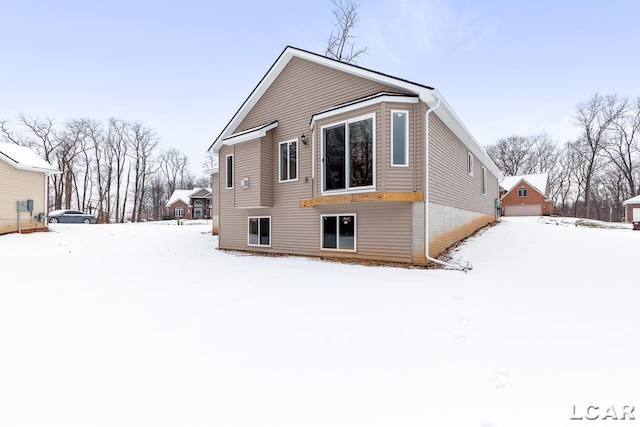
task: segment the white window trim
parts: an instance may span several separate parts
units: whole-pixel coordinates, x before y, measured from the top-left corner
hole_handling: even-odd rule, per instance
[[[483,165],[481,168],[482,169],[481,186],[481,192],[483,196],[486,196],[487,194],[487,174],[486,169]]]
[[[321,150],[321,177],[320,190],[322,195],[327,194],[351,194],[356,193],[371,192],[376,190],[376,169],[377,171],[376,162],[377,164],[376,149],[377,142],[376,135],[376,112],[340,121],[325,125],[320,128],[320,134],[321,142],[320,146]],[[347,184],[351,174],[347,174],[345,170],[345,184],[348,188],[336,190],[324,190],[325,171],[324,150],[325,143],[324,138],[324,129],[334,127],[340,125],[345,125],[345,143],[348,143],[347,134],[348,124],[359,121],[365,120],[370,118],[372,119],[373,159],[373,176],[372,180],[373,184],[370,186],[365,186],[349,188]],[[348,165],[347,161],[344,165]]]
[[[520,187],[516,189],[518,190],[517,197],[522,198],[528,197],[527,196],[527,188],[525,187]],[[521,190],[524,190],[524,195],[521,196],[520,193]]]
[[[183,208],[174,208],[174,217],[184,217],[185,215],[185,209]],[[179,211],[183,212],[179,215],[178,216],[178,211]]]
[[[279,183],[288,182],[293,182],[298,181],[299,173],[299,147],[300,145],[298,139],[292,139],[294,140],[283,141],[278,144],[278,173]],[[281,155],[281,145],[285,144],[296,143],[296,179],[290,179],[282,180],[280,175],[282,158]],[[290,178],[291,175],[290,170],[290,162],[288,162],[287,167],[287,174]],[[289,154],[289,150],[287,150],[287,154]]]
[[[474,158],[472,153],[470,152],[468,152],[467,163],[467,171],[470,176],[473,176],[474,174]]]
[[[272,221],[271,216],[247,216],[247,246],[258,247],[271,247],[272,239]],[[260,226],[260,218],[269,218],[269,245],[255,244],[250,244],[250,219],[258,219],[258,227]],[[258,228],[258,242],[260,239],[260,229]]]
[[[230,155],[226,155],[225,166],[225,180],[227,180],[225,184],[226,185],[226,189],[233,189],[234,187],[234,173],[235,175],[234,165],[233,154],[228,154]],[[231,158],[231,163],[232,167],[231,174],[231,185],[229,186],[228,178],[228,174],[229,158]]]
[[[357,252],[357,215],[354,213],[338,213],[334,214],[320,214],[320,251],[341,252],[349,252],[353,253]],[[335,217],[337,218],[341,216],[352,216],[354,219],[354,249],[340,249],[339,247],[335,249],[331,248],[323,248],[323,217]],[[336,245],[337,247],[339,244],[339,227],[337,228]]]
[[[391,110],[390,137],[391,164],[391,167],[409,167],[409,111],[403,110]],[[394,113],[402,113],[406,114],[405,129],[405,164],[398,164],[394,163],[394,153],[393,140],[394,130],[393,125],[394,121],[393,118]]]

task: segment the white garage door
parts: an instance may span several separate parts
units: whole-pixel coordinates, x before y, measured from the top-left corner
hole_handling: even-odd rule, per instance
[[[513,205],[505,206],[505,216],[540,216],[542,213],[542,204],[528,204],[526,205]]]
[[[640,208],[633,208],[633,212],[632,221],[640,221]]]

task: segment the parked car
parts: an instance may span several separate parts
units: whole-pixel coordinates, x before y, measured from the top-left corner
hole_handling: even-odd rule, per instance
[[[48,221],[50,224],[61,223],[81,223],[90,224],[96,223],[96,218],[92,215],[90,215],[78,210],[56,210],[50,212],[48,216]]]

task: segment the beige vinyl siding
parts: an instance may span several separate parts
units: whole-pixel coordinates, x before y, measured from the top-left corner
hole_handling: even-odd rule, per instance
[[[220,202],[220,173],[215,173],[211,175],[211,183],[212,191],[211,195],[212,199],[212,233],[217,235],[219,231],[219,224]]]
[[[487,196],[481,194],[482,164],[479,159],[474,156],[474,172],[473,177],[467,173],[467,157],[468,149],[446,126],[435,113],[431,113],[429,119],[429,201],[435,203],[480,213],[493,214],[495,200],[498,196],[498,180],[487,168]]]
[[[46,228],[45,224],[36,220],[36,216],[40,213],[45,213],[45,192],[46,178],[44,173],[20,170],[0,160],[0,234],[18,231],[18,216],[16,203],[21,200],[33,199],[34,203],[34,209],[32,215],[28,212],[20,212],[21,222],[21,229],[25,230],[29,229]]]
[[[273,206],[273,187],[278,181],[274,175],[278,173],[276,163],[273,162],[273,155],[275,151],[278,151],[274,145],[272,140],[273,132],[269,132],[264,138],[261,138],[260,147],[260,185],[260,206]]]
[[[380,144],[383,150],[384,156],[383,160],[385,168],[382,174],[384,182],[384,191],[418,191],[422,186],[418,184],[422,178],[422,173],[418,173],[423,162],[421,158],[423,141],[422,139],[424,132],[419,129],[423,121],[418,113],[420,104],[401,104],[385,103],[383,113],[384,121],[383,126],[384,130],[380,135]],[[392,166],[391,125],[391,115],[392,111],[404,111],[408,112],[409,128],[409,136],[408,140],[409,146],[408,166]]]
[[[344,103],[383,91],[396,91],[398,90],[347,73],[329,68],[298,58],[293,58],[287,65],[247,116],[233,133],[278,120],[279,124],[274,133],[274,138],[278,141],[297,138],[303,133],[309,134],[310,114],[323,111],[339,104]]]
[[[343,205],[320,206],[315,208],[293,208],[275,204],[274,209],[237,209],[224,217],[224,223],[221,227],[220,247],[224,249],[245,250],[270,253],[280,253],[324,257],[363,259],[374,259],[407,263],[412,261],[411,203],[354,203]],[[357,252],[320,250],[320,217],[325,214],[356,214],[356,236]],[[272,222],[271,248],[249,246],[247,242],[247,220],[248,216],[271,216]],[[223,238],[231,230],[242,233],[238,238]]]

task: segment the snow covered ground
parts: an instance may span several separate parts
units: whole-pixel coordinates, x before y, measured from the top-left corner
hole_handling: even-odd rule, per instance
[[[295,257],[263,257],[220,252],[207,224],[177,226],[174,222],[106,225],[54,225],[51,233],[0,236],[0,426],[478,426],[577,426],[594,424],[570,419],[594,405],[591,416],[613,406],[620,418],[624,405],[638,408],[635,422],[640,424],[640,290],[637,272],[640,232],[624,229],[587,228],[525,219],[507,219],[465,243],[453,256],[457,262],[474,266],[470,272],[359,266]]]

